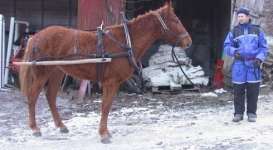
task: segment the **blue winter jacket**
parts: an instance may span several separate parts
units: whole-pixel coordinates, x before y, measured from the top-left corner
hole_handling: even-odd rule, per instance
[[[238,52],[242,57],[242,59],[234,59],[234,61],[232,67],[232,82],[238,84],[242,84],[247,82],[249,83],[253,83],[260,82],[261,80],[261,71],[259,67],[255,67],[255,60],[256,58],[262,61],[264,61],[267,55],[268,48],[267,47],[267,42],[265,38],[265,34],[264,33],[259,26],[255,25],[248,23],[250,24],[240,24],[232,29],[228,34],[224,42],[224,53],[230,57],[234,57],[235,52]]]

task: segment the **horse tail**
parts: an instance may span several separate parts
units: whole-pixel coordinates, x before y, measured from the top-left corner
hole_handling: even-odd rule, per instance
[[[21,67],[20,65],[19,76],[20,84],[20,88],[22,93],[27,96],[30,91],[31,88],[29,87],[32,85],[33,81],[32,68],[34,67],[26,65],[22,65]],[[31,38],[30,38],[27,43],[26,48],[24,54],[23,61],[29,61],[30,59],[31,54],[32,52],[30,48],[32,47],[31,44]]]

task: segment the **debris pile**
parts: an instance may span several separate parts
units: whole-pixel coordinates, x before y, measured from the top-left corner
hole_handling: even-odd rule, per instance
[[[172,46],[168,45],[161,45],[159,48],[158,52],[156,53],[150,58],[149,63],[149,67],[144,68],[143,71],[143,77],[146,82],[147,82],[146,86],[151,87],[160,87],[165,86],[170,87],[171,91],[173,89],[177,89],[182,88],[182,85],[191,85],[191,83],[195,84],[196,85],[207,85],[209,81],[209,78],[204,75],[205,74],[202,68],[199,66],[194,67],[191,63],[191,59],[188,57],[183,49],[176,47],[174,50],[178,59],[179,63],[181,66],[186,75],[187,76],[184,75],[179,66],[176,62],[173,61],[172,56]]]

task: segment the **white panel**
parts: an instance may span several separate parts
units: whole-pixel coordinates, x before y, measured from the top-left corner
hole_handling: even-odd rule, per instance
[[[13,17],[11,17],[10,22],[9,37],[8,46],[6,55],[5,64],[6,68],[5,66],[4,86],[5,85],[8,83],[9,69],[8,70],[11,54],[12,48],[14,41],[13,42],[14,38],[14,32],[15,22],[15,18]]]
[[[3,30],[4,28],[4,19],[3,15],[0,14],[0,90],[3,86],[3,82],[4,72],[4,61],[3,57],[4,59],[3,53],[4,49],[3,45],[4,47],[4,38],[3,40],[4,34]]]

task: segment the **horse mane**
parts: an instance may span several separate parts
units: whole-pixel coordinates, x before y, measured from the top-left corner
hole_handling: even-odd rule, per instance
[[[165,9],[167,9],[168,6],[165,5],[155,10],[151,10],[141,15],[139,15],[131,20],[129,21],[134,22],[135,22],[142,19],[147,16],[152,14],[156,12],[160,13],[161,12]]]
[[[166,4],[159,8],[155,10],[151,10],[147,12],[146,12],[143,14],[136,16],[138,17],[133,18],[130,20],[129,21],[130,24],[134,24],[134,23],[139,21],[140,20],[141,20],[146,17],[155,13],[155,12],[159,13],[164,11],[163,10],[167,9],[169,7],[167,2]],[[105,28],[110,29],[122,27],[122,24],[117,24],[115,25],[108,26]],[[172,6],[171,8],[173,9]]]

